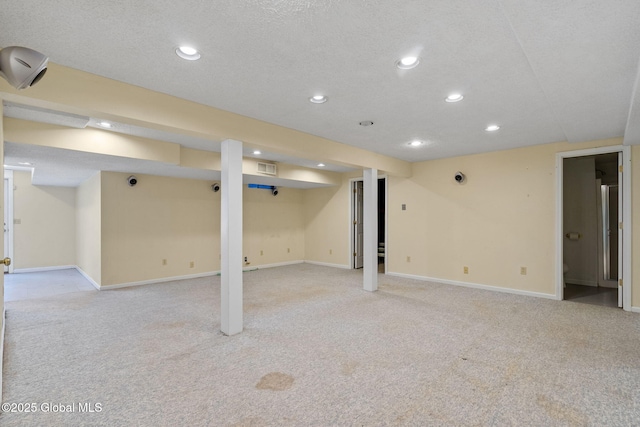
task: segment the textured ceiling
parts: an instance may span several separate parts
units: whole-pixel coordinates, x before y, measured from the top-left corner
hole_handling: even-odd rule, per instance
[[[456,0],[349,1],[327,0],[233,0],[206,2],[199,0],[167,1],[149,0],[112,2],[3,0],[0,18],[0,46],[24,45],[48,54],[53,62],[409,161],[417,161],[562,141],[573,142],[623,136],[626,143],[640,143],[640,96],[637,82],[640,53],[640,2],[636,0],[595,1],[591,0],[556,1],[490,0],[479,2]],[[182,61],[173,50],[182,43],[197,47],[203,55],[199,61]],[[397,70],[394,61],[407,54],[420,55],[421,63],[412,70]],[[444,98],[452,92],[461,92],[465,98],[459,103],[445,103]],[[307,101],[316,93],[326,94],[330,101],[317,105]],[[406,144],[415,137],[428,143],[416,149]],[[491,122],[503,127],[493,134],[483,130]],[[374,126],[360,127],[361,120],[373,120]]]

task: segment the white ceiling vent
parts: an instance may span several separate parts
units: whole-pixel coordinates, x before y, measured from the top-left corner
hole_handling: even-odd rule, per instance
[[[275,164],[259,162],[257,164],[257,169],[259,173],[261,173],[275,176],[277,173],[277,169]]]

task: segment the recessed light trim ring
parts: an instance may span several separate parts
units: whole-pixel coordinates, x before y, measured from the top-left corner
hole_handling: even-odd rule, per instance
[[[197,49],[187,46],[179,46],[181,47],[177,47],[175,51],[178,56],[183,59],[192,61],[197,60],[201,58],[201,54],[199,53]]]
[[[462,94],[458,93],[453,93],[449,95],[445,98],[445,100],[446,102],[453,103],[461,101],[464,97]]]
[[[310,96],[309,100],[311,103],[320,104],[324,103],[328,101],[328,97],[324,95],[315,95],[311,97]]]
[[[420,63],[420,58],[416,56],[409,56],[401,58],[397,61],[396,62],[396,67],[400,69],[406,70],[414,68]]]

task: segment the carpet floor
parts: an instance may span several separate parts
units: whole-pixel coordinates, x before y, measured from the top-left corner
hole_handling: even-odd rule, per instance
[[[555,301],[379,275],[379,292],[362,291],[362,272],[301,264],[244,273],[245,331],[231,338],[219,333],[220,277],[213,277],[99,292],[78,292],[39,299],[7,302],[4,362],[4,401],[23,411],[0,413],[1,426],[199,426],[438,426],[567,425],[619,426],[640,425],[640,315],[617,309],[564,301]]]

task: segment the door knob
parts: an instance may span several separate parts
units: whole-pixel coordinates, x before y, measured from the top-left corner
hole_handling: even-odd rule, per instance
[[[11,264],[11,259],[7,257],[3,259],[2,262],[5,266],[10,266]]]

